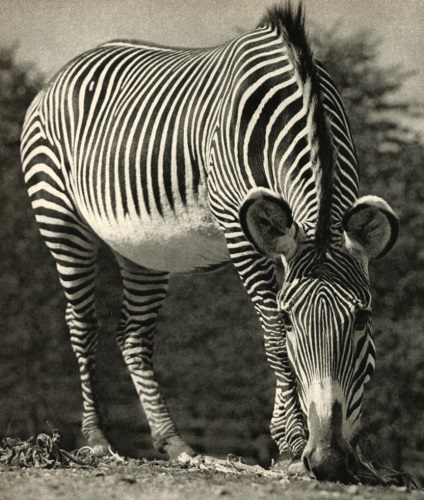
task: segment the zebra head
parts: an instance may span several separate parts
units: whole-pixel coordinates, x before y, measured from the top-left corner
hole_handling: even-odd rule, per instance
[[[383,199],[372,196],[360,197],[332,229],[331,243],[322,251],[316,243],[316,234],[305,225],[294,220],[289,206],[285,201],[266,189],[258,188],[245,200],[240,211],[240,219],[246,236],[259,252],[270,258],[282,257],[285,269],[285,278],[278,296],[278,304],[286,332],[288,358],[297,388],[297,396],[307,422],[309,436],[302,456],[304,465],[317,479],[338,480],[346,478],[357,443],[364,386],[373,374],[375,354],[371,321],[371,298],[368,275],[368,262],[388,252],[395,242],[398,234],[398,220],[390,206]]]

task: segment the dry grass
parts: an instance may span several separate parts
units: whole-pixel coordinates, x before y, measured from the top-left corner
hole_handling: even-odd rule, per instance
[[[358,456],[358,462],[362,471],[358,476],[359,484],[346,485],[316,481],[303,474],[268,470],[256,465],[245,465],[239,457],[231,456],[224,460],[200,456],[180,463],[126,459],[112,452],[107,457],[97,458],[88,447],[72,453],[60,449],[57,432],[52,437],[42,434],[28,441],[8,438],[4,440],[0,449],[0,495],[2,499],[41,498],[48,500],[60,497],[65,499],[86,498],[93,500],[104,500],[108,498],[119,498],[123,500],[131,500],[137,498],[160,500],[184,499],[193,500],[225,496],[236,499],[283,498],[313,500],[318,496],[322,498],[344,498],[354,495],[359,499],[399,499],[401,494],[410,493],[409,498],[424,498],[423,492],[418,490],[411,479],[402,474],[377,467]]]

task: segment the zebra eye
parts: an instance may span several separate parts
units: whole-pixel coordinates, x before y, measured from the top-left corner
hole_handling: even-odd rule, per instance
[[[291,329],[292,325],[291,319],[289,314],[288,312],[283,310],[282,312],[281,310],[281,316],[283,327],[286,329]]]
[[[371,309],[361,309],[356,312],[355,319],[354,330],[359,331],[364,330],[370,318],[371,313]]]

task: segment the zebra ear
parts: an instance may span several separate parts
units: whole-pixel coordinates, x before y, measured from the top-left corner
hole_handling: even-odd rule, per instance
[[[250,192],[244,201],[239,211],[240,221],[244,234],[257,251],[266,256],[274,259],[279,256],[283,256],[287,259],[291,258],[294,254],[298,245],[296,232],[296,224],[293,224],[293,219],[290,207],[283,199],[277,196],[270,190],[263,188],[256,188]]]
[[[343,223],[345,242],[346,247],[353,253],[371,259],[378,259],[387,253],[393,246],[398,238],[399,228],[399,222],[398,218],[386,201],[381,198],[374,196],[365,196],[358,199],[353,206],[345,215],[343,219]]]

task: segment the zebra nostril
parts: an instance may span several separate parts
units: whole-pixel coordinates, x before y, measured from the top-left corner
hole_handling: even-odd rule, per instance
[[[309,458],[308,456],[304,455],[303,458],[303,464],[307,472],[312,473],[312,470],[310,465]]]

